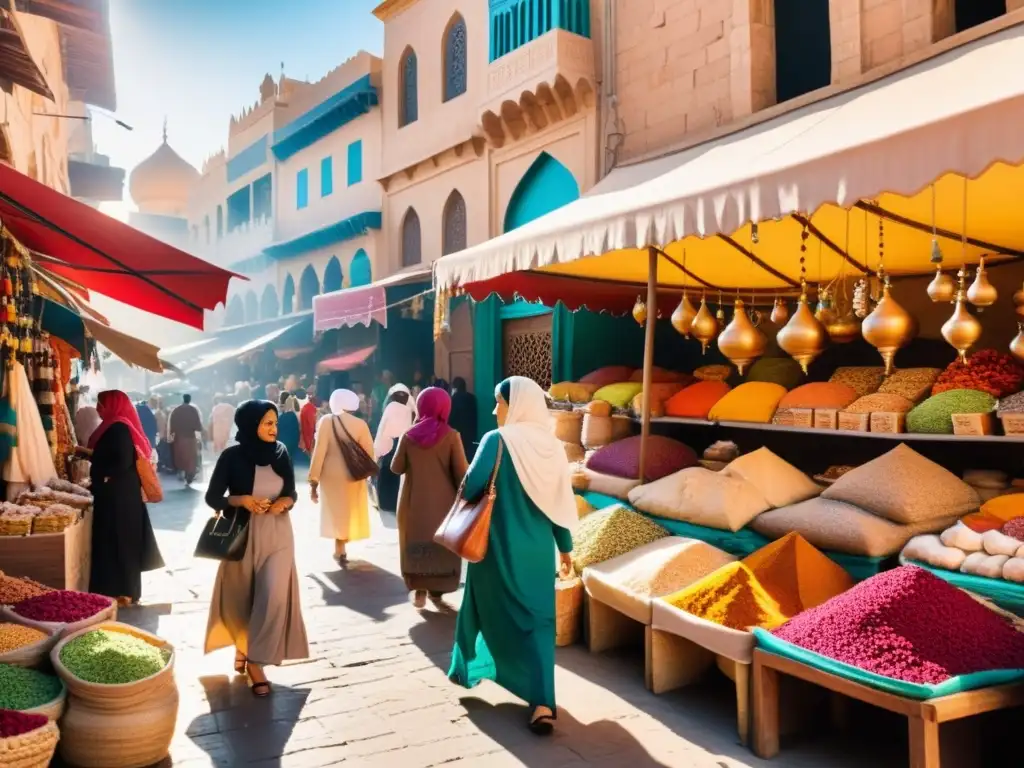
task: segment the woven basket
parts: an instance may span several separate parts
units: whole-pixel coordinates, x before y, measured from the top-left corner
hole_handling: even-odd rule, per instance
[[[575,411],[552,412],[552,417],[554,424],[554,433],[557,438],[565,443],[580,445],[581,441],[583,413]]]
[[[578,577],[565,579],[559,578],[556,582],[556,647],[563,647],[575,644],[580,640],[582,632],[582,610],[584,589],[582,580]]]
[[[36,714],[45,716],[54,721],[59,720],[65,711],[67,696],[67,689],[63,684],[59,695],[49,702],[43,704],[34,708],[22,710],[25,714]]]
[[[101,713],[119,713],[140,706],[147,706],[155,698],[165,694],[168,688],[175,689],[174,674],[175,658],[174,647],[163,639],[137,628],[117,622],[104,622],[64,635],[51,650],[50,659],[54,669],[75,699],[86,702],[93,711]],[[149,677],[131,683],[117,684],[104,684],[87,682],[72,674],[61,661],[60,654],[65,644],[87,632],[99,629],[131,635],[156,647],[168,650],[170,655],[164,668]]]
[[[59,637],[64,637],[84,629],[90,628],[99,623],[109,621],[116,621],[117,615],[117,602],[112,599],[110,606],[89,617],[76,622],[66,623],[37,621],[26,618],[16,613],[13,607],[0,609],[0,620],[12,621],[50,633],[54,633]]]
[[[26,733],[0,740],[0,766],[7,768],[47,768],[51,763],[59,737],[57,725],[52,720],[45,725]]]
[[[159,689],[154,691],[150,701],[121,712],[97,710],[91,702],[74,695],[70,696],[68,709],[61,722],[60,753],[65,761],[80,768],[142,768],[158,763],[167,757],[174,734],[180,697],[172,678]]]
[[[4,653],[0,653],[0,663],[16,666],[36,669],[48,662],[48,655],[58,638],[57,632],[47,632],[47,637],[36,642]],[[20,620],[14,623],[22,623]]]
[[[599,448],[612,442],[613,426],[611,416],[595,416],[589,413],[584,416],[582,424],[581,439],[583,445],[588,449]]]

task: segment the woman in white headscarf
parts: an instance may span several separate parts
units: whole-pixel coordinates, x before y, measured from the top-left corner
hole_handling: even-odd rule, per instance
[[[329,402],[331,413],[322,417],[317,425],[308,478],[314,503],[321,501],[321,536],[335,541],[335,558],[340,564],[347,559],[346,543],[370,537],[368,486],[368,480],[353,481],[340,446],[342,442],[354,443],[369,455],[373,457],[373,441],[368,424],[352,414],[359,409],[358,395],[348,389],[334,390]]]
[[[450,679],[470,689],[484,679],[493,680],[531,706],[529,729],[539,735],[551,734],[556,714],[554,682],[555,630],[555,548],[561,553],[562,570],[571,568],[572,532],[578,518],[571,484],[569,466],[563,446],[552,433],[544,393],[536,383],[523,377],[510,377],[496,388],[498,429],[485,434],[465,478],[464,498],[481,498],[494,475],[496,496],[491,518],[487,554],[481,562],[468,565],[464,597],[457,621]]]
[[[409,388],[402,384],[396,384],[389,390],[374,442],[374,455],[379,467],[379,472],[376,483],[378,507],[383,511],[395,513],[397,509],[400,481],[400,477],[392,471],[391,466],[398,440],[411,428],[415,420],[415,409]]]

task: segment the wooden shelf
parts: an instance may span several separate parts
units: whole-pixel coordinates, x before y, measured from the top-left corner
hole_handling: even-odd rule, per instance
[[[873,439],[893,441],[921,441],[967,443],[993,443],[1016,444],[1024,443],[1024,435],[985,435],[973,436],[942,434],[886,433],[820,429],[748,422],[724,421],[712,421],[689,418],[669,417],[652,417],[651,424],[674,424],[690,426],[719,427],[733,429],[738,429],[833,436],[840,435],[844,437]],[[640,418],[634,417],[634,421],[640,422]]]

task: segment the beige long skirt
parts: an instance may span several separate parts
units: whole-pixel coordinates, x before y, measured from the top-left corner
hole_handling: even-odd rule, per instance
[[[233,645],[252,662],[261,665],[280,665],[283,661],[309,658],[307,634],[301,611],[300,594],[294,552],[294,539],[289,515],[255,515],[251,521],[247,550],[242,560],[235,562],[221,562],[212,595],[204,652],[208,653]]]

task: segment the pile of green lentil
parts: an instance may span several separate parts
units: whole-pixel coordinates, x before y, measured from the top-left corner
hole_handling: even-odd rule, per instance
[[[62,692],[62,684],[58,678],[35,670],[6,664],[0,664],[0,709],[23,710],[32,709],[53,701]]]
[[[126,684],[135,682],[154,675],[165,667],[170,657],[169,651],[154,646],[129,634],[100,629],[85,633],[65,644],[60,653],[61,662],[71,674],[86,682],[102,684]]]

